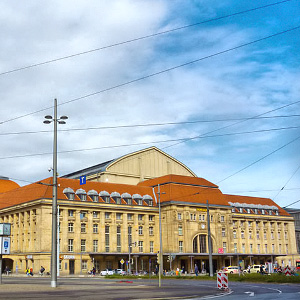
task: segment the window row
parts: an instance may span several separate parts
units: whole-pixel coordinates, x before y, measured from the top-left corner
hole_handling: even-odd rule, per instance
[[[153,199],[150,195],[146,195],[142,196],[139,194],[135,194],[131,195],[128,193],[124,193],[120,195],[118,192],[112,192],[111,194],[106,191],[101,191],[98,195],[98,192],[94,190],[90,190],[87,192],[83,189],[79,189],[74,192],[73,188],[68,187],[63,190],[63,192],[67,198],[67,199],[72,200],[79,199],[77,200],[85,201],[89,200],[93,202],[97,202],[117,204],[138,205],[143,206],[141,205],[153,206]]]
[[[86,239],[81,239],[80,242],[80,251],[83,252],[87,252],[87,243]],[[92,248],[92,252],[96,253],[99,252],[99,241],[97,240],[93,240]],[[68,252],[73,252],[75,251],[74,246],[74,239],[68,239]],[[144,252],[144,242],[139,240],[136,244],[137,249],[140,253]],[[109,252],[110,250],[109,239],[109,235],[105,235],[105,252]],[[117,252],[121,252],[121,238],[119,233],[117,233]],[[149,252],[152,253],[154,252],[154,241],[149,241]],[[126,247],[126,252],[128,249],[128,247]],[[135,252],[137,251],[132,251]]]
[[[248,238],[251,239],[253,238],[253,234],[252,231],[249,231],[248,234]],[[279,241],[282,237],[282,233],[281,232],[277,232],[277,237]],[[236,230],[233,230],[233,237],[234,239],[238,238]],[[270,237],[272,240],[275,239],[275,234],[276,233],[272,232],[270,233]],[[260,231],[256,231],[256,239],[260,239]],[[245,232],[243,231],[242,230],[240,236],[243,240],[245,237]],[[267,239],[267,233],[265,230],[263,233],[263,238],[266,239]],[[288,233],[286,232],[284,232],[284,239],[287,240],[288,238]],[[222,237],[223,235],[223,229],[222,231]]]

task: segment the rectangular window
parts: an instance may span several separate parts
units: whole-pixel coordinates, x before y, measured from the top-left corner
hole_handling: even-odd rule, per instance
[[[226,242],[223,242],[223,249],[224,253],[227,253],[227,247]]]
[[[117,252],[121,252],[121,228],[119,225],[117,228]]]
[[[274,239],[274,234],[275,233],[271,232],[271,239]]]
[[[98,240],[93,240],[93,252],[96,252],[94,253],[98,252]]]
[[[132,242],[132,228],[130,225],[128,228],[128,244],[131,244]]]
[[[237,253],[237,243],[234,243],[234,253]]]
[[[236,239],[237,237],[237,233],[235,229],[233,232],[233,238]]]
[[[282,251],[282,248],[280,243],[279,245],[279,253],[283,252]]]
[[[257,253],[260,254],[260,244],[257,244]]]
[[[278,232],[278,239],[281,239],[281,234],[282,233]]]
[[[182,220],[182,214],[180,213],[178,213],[178,220]]]
[[[223,216],[221,216],[221,222],[224,222],[225,221],[225,217]]]
[[[179,241],[179,252],[182,253],[183,253],[183,241]]]
[[[153,234],[153,227],[151,225],[149,228],[149,235],[152,236]]]
[[[111,215],[111,213],[109,212],[105,212],[105,219],[110,219]]]
[[[179,225],[178,228],[178,235],[182,236],[183,234],[182,225]]]
[[[81,211],[80,214],[80,218],[81,220],[87,217],[87,212],[85,211]]]
[[[260,234],[258,230],[256,233],[257,240],[258,239],[260,239]]]
[[[81,233],[86,233],[86,223],[81,223]]]
[[[74,217],[75,213],[74,214],[74,210],[68,210],[68,216],[70,217]]]
[[[142,221],[143,220],[143,216],[144,215],[140,214],[138,216],[138,221]]]
[[[68,223],[68,232],[74,232],[74,223]]]
[[[268,246],[269,245],[265,244],[265,253],[268,253]]]
[[[149,215],[149,220],[150,222],[154,221],[154,215]]]
[[[93,211],[93,218],[98,218],[99,216],[99,212],[95,211]]]
[[[276,245],[272,244],[272,253],[275,253],[275,246]]]
[[[226,233],[225,228],[222,228],[222,237],[225,237],[226,235]]]
[[[288,244],[284,245],[286,246],[286,254],[290,253],[289,252],[288,249],[289,251],[288,246]]]
[[[249,239],[252,239],[252,233],[253,232],[249,231]]]
[[[245,238],[244,231],[241,231],[241,238],[244,239]]]
[[[252,255],[253,251],[253,244],[248,245],[250,246],[250,252]]]
[[[245,244],[243,242],[242,247],[242,253],[245,253]]]
[[[264,238],[266,241],[267,237],[267,232],[264,232]]]
[[[98,224],[93,224],[93,233],[98,233]]]
[[[288,235],[286,231],[284,234],[284,238],[287,240],[288,239]]]
[[[82,260],[82,267],[81,265],[82,270],[87,270],[87,260]]]
[[[150,253],[153,253],[154,251],[154,242],[152,241],[150,241]]]
[[[110,247],[109,246],[110,242],[109,229],[110,229],[109,226],[105,226],[105,251],[108,252],[110,251]]]
[[[128,220],[132,220],[133,218],[133,214],[127,214],[127,218]]]
[[[139,235],[143,235],[143,226],[139,226],[138,231]]]
[[[68,239],[68,252],[73,252],[74,250],[73,246],[74,242],[74,240],[72,239]]]
[[[86,240],[85,239],[81,239],[81,252],[85,252],[86,250]]]
[[[248,221],[248,226],[251,227],[252,227],[252,221]]]
[[[140,241],[138,242],[139,252],[143,252],[143,241]]]
[[[122,218],[122,214],[121,213],[117,213],[116,215],[116,219],[119,220],[123,219]]]

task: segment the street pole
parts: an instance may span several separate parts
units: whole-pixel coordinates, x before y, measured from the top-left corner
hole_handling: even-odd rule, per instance
[[[51,287],[57,287],[57,270],[58,256],[57,231],[58,218],[57,211],[57,124],[66,124],[65,120],[69,118],[66,116],[61,116],[58,120],[57,115],[57,99],[54,99],[54,115],[53,117],[49,115],[45,116],[44,124],[54,123],[54,131],[53,154],[53,185],[52,183],[53,188],[52,209],[52,228],[51,251]]]
[[[210,277],[213,277],[213,269],[212,252],[212,243],[211,238],[210,223],[210,219],[209,208],[208,199],[207,201],[207,218],[208,234],[208,240],[209,256],[209,271]]]
[[[159,214],[159,228],[160,244],[159,246],[160,250],[159,254],[160,258],[159,271],[159,287],[161,287],[161,278],[163,263],[162,246],[162,232],[161,215],[161,207],[160,190],[160,185],[158,185],[158,192]]]
[[[59,258],[60,248],[59,233],[60,226],[59,225],[59,214],[60,216],[59,209],[59,205],[57,205],[57,276],[59,276]]]
[[[51,263],[51,287],[57,287],[57,99],[54,99],[54,116],[53,120],[54,126],[54,133],[53,156],[53,190],[52,211],[52,240]]]

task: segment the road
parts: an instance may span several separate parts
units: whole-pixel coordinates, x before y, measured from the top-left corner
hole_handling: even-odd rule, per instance
[[[116,299],[120,300],[137,299],[206,299],[215,298],[227,300],[256,299],[262,300],[269,299],[300,300],[300,284],[255,284],[235,282],[229,283],[230,290],[228,294],[216,289],[216,281],[209,281],[173,279],[164,279],[162,282],[162,287],[158,289],[158,284],[157,280],[134,279],[135,280],[119,279],[106,279],[98,277],[93,277],[71,278],[69,277],[59,278],[57,288],[50,288],[50,278],[32,277],[4,277],[0,286],[0,299],[52,299],[58,300],[63,299],[80,299],[84,300],[97,299]]]

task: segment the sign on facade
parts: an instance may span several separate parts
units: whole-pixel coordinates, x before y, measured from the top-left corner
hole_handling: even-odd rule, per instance
[[[73,259],[71,260],[75,259],[75,256],[74,255],[64,255],[64,259]]]
[[[0,236],[4,236],[2,235],[9,236],[11,233],[11,224],[9,223],[0,223]]]
[[[0,250],[0,254],[10,254],[10,237],[0,237],[0,246],[1,244]]]

